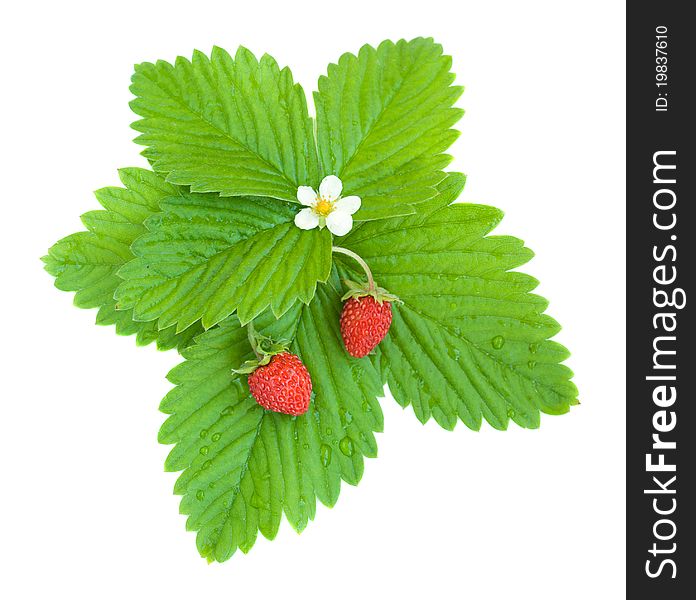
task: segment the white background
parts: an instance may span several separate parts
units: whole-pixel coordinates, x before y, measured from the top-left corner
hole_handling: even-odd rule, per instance
[[[2,40],[2,237],[2,372],[0,534],[0,596],[9,600],[29,598],[387,598],[566,599],[623,597],[624,559],[624,43],[623,2],[587,1],[574,7],[557,1],[297,2],[126,2],[19,2],[4,6]],[[132,141],[129,83],[133,63],[222,46],[232,50],[242,43],[257,53],[269,52],[310,91],[328,63],[365,42],[433,35],[454,58],[454,71],[467,89],[459,104],[466,110],[452,168],[469,174],[463,200],[500,206],[507,214],[498,231],[523,237],[538,256],[524,269],[542,280],[538,292],[551,299],[549,312],[566,327],[556,339],[570,348],[582,405],[563,417],[543,417],[541,430],[469,431],[461,424],[450,434],[432,422],[424,426],[389,398],[384,401],[385,433],[378,436],[380,458],[369,461],[358,489],[345,485],[335,509],[320,507],[315,521],[298,537],[285,521],[274,543],[261,538],[249,555],[236,554],[228,563],[208,565],[199,558],[171,490],[175,477],[161,468],[168,449],[157,444],[158,402],[170,387],[163,377],[179,360],[175,352],[159,353],[93,324],[95,313],[72,308],[72,295],[56,291],[38,259],[55,240],[81,228],[78,215],[97,206],[90,191],[117,182],[116,167],[146,165]]]

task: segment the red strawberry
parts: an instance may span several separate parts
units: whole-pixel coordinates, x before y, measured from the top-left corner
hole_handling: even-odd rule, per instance
[[[303,414],[309,409],[312,387],[311,377],[305,366],[297,356],[288,352],[283,352],[271,356],[269,364],[258,367],[247,379],[252,396],[265,409],[294,416]]]
[[[354,357],[359,358],[366,356],[382,341],[387,334],[392,321],[391,301],[379,301],[374,297],[370,295],[359,297],[350,297],[345,303],[340,319],[341,333],[348,353]]]

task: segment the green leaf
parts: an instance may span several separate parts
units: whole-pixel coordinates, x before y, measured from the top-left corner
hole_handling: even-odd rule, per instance
[[[308,114],[305,94],[299,84],[294,84],[289,68],[280,69],[274,59],[266,54],[258,61],[250,51],[241,46],[233,60],[225,50],[215,47],[210,59],[200,52],[194,52],[192,62],[179,56],[174,66],[164,61],[136,65],[131,90],[137,98],[131,102],[132,110],[143,118],[132,125],[141,134],[135,141],[148,147],[143,153],[151,162],[155,171],[165,174],[168,182],[190,186],[194,192],[218,192],[224,196],[256,195],[278,198],[295,202],[298,185],[317,185],[318,168],[312,121]]]
[[[316,499],[330,507],[338,500],[341,479],[355,486],[363,475],[363,456],[376,457],[377,448],[373,432],[382,431],[383,419],[377,398],[382,389],[379,376],[370,363],[350,358],[343,349],[338,327],[340,298],[332,286],[322,286],[309,306],[297,304],[278,322],[267,312],[255,321],[255,328],[275,338],[296,338],[291,350],[300,356],[312,377],[313,397],[308,413],[297,418],[264,410],[251,398],[245,377],[231,371],[252,356],[246,333],[234,315],[197,338],[196,344],[183,352],[186,361],[171,371],[168,379],[177,386],[163,400],[160,410],[171,415],[162,426],[159,437],[161,443],[176,444],[166,460],[166,470],[183,471],[175,485],[175,493],[182,495],[181,512],[188,515],[187,529],[197,531],[197,544],[200,554],[209,560],[226,561],[238,548],[247,553],[253,545],[259,531],[268,539],[276,537],[282,513],[299,533],[315,515]]]
[[[411,41],[383,42],[375,49],[368,45],[362,47],[358,55],[344,54],[337,63],[328,66],[328,75],[319,79],[318,91],[314,95],[317,114],[317,135],[320,161],[324,174],[336,174],[344,183],[344,195],[359,195],[363,206],[355,216],[355,220],[369,220],[414,213],[413,205],[437,195],[436,185],[446,176],[443,170],[452,158],[443,153],[459,135],[451,128],[464,112],[451,107],[463,91],[463,87],[451,86],[455,76],[450,72],[451,58],[442,54],[442,48],[431,39],[418,38]]]
[[[137,258],[121,269],[118,274],[126,280],[118,289],[116,296],[123,307],[133,307],[136,319],[144,321],[158,319],[161,328],[177,324],[177,331],[182,331],[200,319],[206,329],[222,321],[236,310],[241,321],[245,323],[262,313],[269,306],[277,317],[281,316],[298,300],[308,304],[314,295],[317,282],[327,280],[331,267],[331,236],[327,229],[304,231],[294,225],[295,205],[271,199],[253,198],[222,198],[213,194],[182,194],[161,201],[162,213],[152,216],[146,223],[149,233],[137,239],[131,248]]]
[[[131,168],[119,170],[119,176],[125,188],[109,187],[98,190],[94,195],[105,210],[90,211],[81,216],[87,230],[67,236],[50,248],[48,255],[43,257],[46,271],[55,277],[55,284],[58,289],[76,292],[74,302],[79,308],[98,308],[97,325],[115,325],[118,335],[136,335],[136,342],[141,346],[155,341],[160,349],[181,348],[189,345],[194,335],[203,331],[198,323],[183,334],[176,334],[175,328],[158,329],[156,321],[146,323],[133,321],[132,311],[117,310],[113,294],[121,281],[116,273],[125,263],[134,258],[129,246],[137,237],[146,231],[142,222],[159,210],[159,202],[167,196],[178,193],[178,189],[151,172],[142,169]]]
[[[520,240],[509,236],[487,236],[503,217],[499,209],[471,204],[451,204],[464,186],[464,177],[454,173],[440,185],[441,195],[420,207],[419,215],[362,224],[345,237],[342,244],[361,255],[372,268],[377,283],[400,297],[404,304],[393,305],[393,322],[387,338],[380,344],[379,362],[394,398],[404,407],[411,403],[418,419],[425,423],[431,416],[444,428],[453,429],[459,417],[471,429],[479,429],[483,417],[496,429],[505,429],[510,419],[522,427],[539,427],[539,413],[562,414],[578,401],[571,370],[561,363],[569,356],[567,349],[550,339],[561,329],[557,322],[544,313],[548,302],[532,292],[539,282],[527,275],[512,270],[526,263],[533,255]],[[341,273],[354,279],[357,275],[351,264],[341,256]]]

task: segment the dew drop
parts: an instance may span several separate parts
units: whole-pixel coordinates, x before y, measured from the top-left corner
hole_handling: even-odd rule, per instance
[[[500,349],[504,346],[505,342],[505,339],[501,336],[499,335],[494,337],[491,341],[491,343],[494,349]]]
[[[351,413],[344,408],[341,408],[339,412],[340,417],[343,425],[348,425],[353,421],[353,417]]]
[[[217,442],[219,441],[221,437],[221,433],[218,432],[218,433],[213,434],[211,438],[212,442]]]
[[[339,448],[342,454],[350,458],[355,452],[353,441],[350,437],[344,437],[339,444]]]
[[[351,368],[351,374],[353,378],[357,381],[363,378],[364,374],[364,370],[360,365],[354,364]]]
[[[514,409],[512,408],[508,408],[507,412],[507,416],[511,419],[515,417],[516,413]]]
[[[221,416],[228,416],[234,413],[234,406],[230,405],[226,407],[220,412]]]
[[[328,436],[332,435],[333,431],[332,428],[328,427],[326,429],[326,433]]]
[[[199,450],[200,454],[204,456],[208,454],[209,450],[208,446],[202,446]]]
[[[451,302],[449,306],[451,310],[456,310],[457,306],[458,305],[454,302]]]
[[[303,449],[307,450],[311,447],[310,446],[308,443],[303,443]]]
[[[201,439],[205,439],[206,438],[208,434],[208,430],[206,429],[204,429],[200,431],[200,437]]]
[[[262,508],[265,506],[265,502],[263,500],[255,491],[252,495],[250,502],[251,505],[256,508]]]
[[[529,352],[533,354],[534,354],[538,351],[539,347],[539,344],[537,343],[531,343],[529,346]]]
[[[216,481],[215,483],[214,481],[209,483],[209,488],[211,489],[215,488],[216,484]]]
[[[373,410],[372,409],[371,407],[367,401],[363,401],[361,405],[362,410],[365,412],[369,413]]]
[[[321,462],[324,467],[328,467],[331,462],[332,448],[326,444],[322,444],[320,450],[320,454]]]
[[[537,363],[536,362],[536,361],[531,360],[529,361],[528,361],[527,365],[529,369],[534,369]]]
[[[199,502],[200,501],[204,500],[205,496],[205,492],[202,490],[198,490],[196,493],[196,498]]]
[[[202,470],[206,470],[207,469],[211,466],[212,462],[211,460],[208,460],[204,462],[201,468]]]

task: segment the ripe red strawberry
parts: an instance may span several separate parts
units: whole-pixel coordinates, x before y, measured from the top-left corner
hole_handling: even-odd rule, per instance
[[[308,410],[311,398],[312,384],[310,375],[305,366],[297,356],[288,352],[282,352],[271,356],[269,364],[260,366],[249,375],[248,382],[251,393],[255,399],[264,409],[295,416],[303,414]]]
[[[345,303],[340,319],[341,333],[348,353],[354,357],[359,358],[366,356],[385,338],[392,321],[392,310],[390,301],[379,302],[375,297],[369,295],[360,297],[350,297]]]

